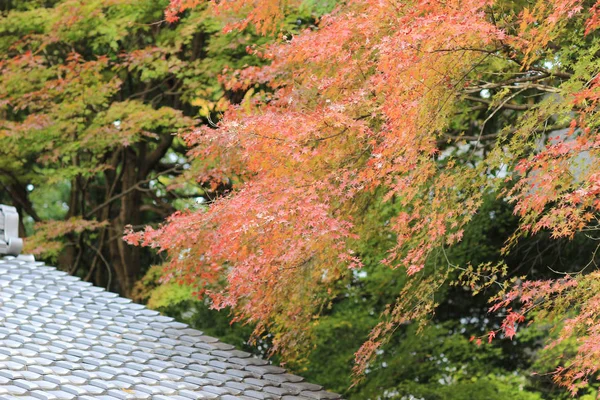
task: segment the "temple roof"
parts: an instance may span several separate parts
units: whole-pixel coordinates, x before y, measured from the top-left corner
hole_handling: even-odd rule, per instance
[[[0,258],[0,400],[5,399],[182,399],[340,399],[339,395],[324,391],[321,386],[305,382],[301,377],[287,373],[284,369],[220,341],[171,318],[65,273],[26,256]]]

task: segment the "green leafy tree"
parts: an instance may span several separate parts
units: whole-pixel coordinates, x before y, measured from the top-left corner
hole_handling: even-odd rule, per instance
[[[220,113],[229,101],[239,101],[240,93],[224,90],[217,77],[225,67],[236,68],[259,61],[245,51],[246,46],[264,41],[249,32],[221,33],[223,24],[201,8],[191,11],[175,26],[165,23],[162,18],[167,1],[89,0],[3,2],[0,21],[0,200],[14,204],[23,215],[22,233],[36,234],[25,241],[29,251],[56,262],[65,270],[127,295],[152,259],[149,252],[125,244],[121,238],[126,225],[138,227],[160,221],[179,208],[194,207],[202,196],[208,201],[214,188],[197,183],[176,184],[174,180],[188,168],[185,142],[175,135],[180,130],[204,123]]]

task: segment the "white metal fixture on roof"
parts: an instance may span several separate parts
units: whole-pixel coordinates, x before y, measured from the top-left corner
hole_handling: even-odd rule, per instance
[[[21,252],[23,243],[19,236],[18,229],[19,231],[19,216],[17,211],[14,207],[0,204],[0,254],[12,255],[17,256]]]

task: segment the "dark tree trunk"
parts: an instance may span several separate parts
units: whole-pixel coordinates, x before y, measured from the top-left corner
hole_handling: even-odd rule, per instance
[[[118,216],[110,221],[111,226],[110,229],[111,234],[109,238],[110,248],[110,262],[112,263],[115,273],[115,283],[118,287],[121,294],[125,296],[129,295],[141,271],[140,260],[140,247],[131,246],[124,242],[122,238],[124,230],[126,225],[140,226],[143,222],[141,216],[142,192],[138,189],[134,189],[139,185],[137,156],[133,151],[129,151],[123,166],[124,171],[121,181],[121,193],[127,193],[121,197]]]

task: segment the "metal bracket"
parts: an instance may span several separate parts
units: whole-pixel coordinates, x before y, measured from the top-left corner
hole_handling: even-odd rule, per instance
[[[0,204],[0,254],[3,254],[17,256],[21,252],[23,244],[22,239],[19,238],[19,215],[14,207]]]

